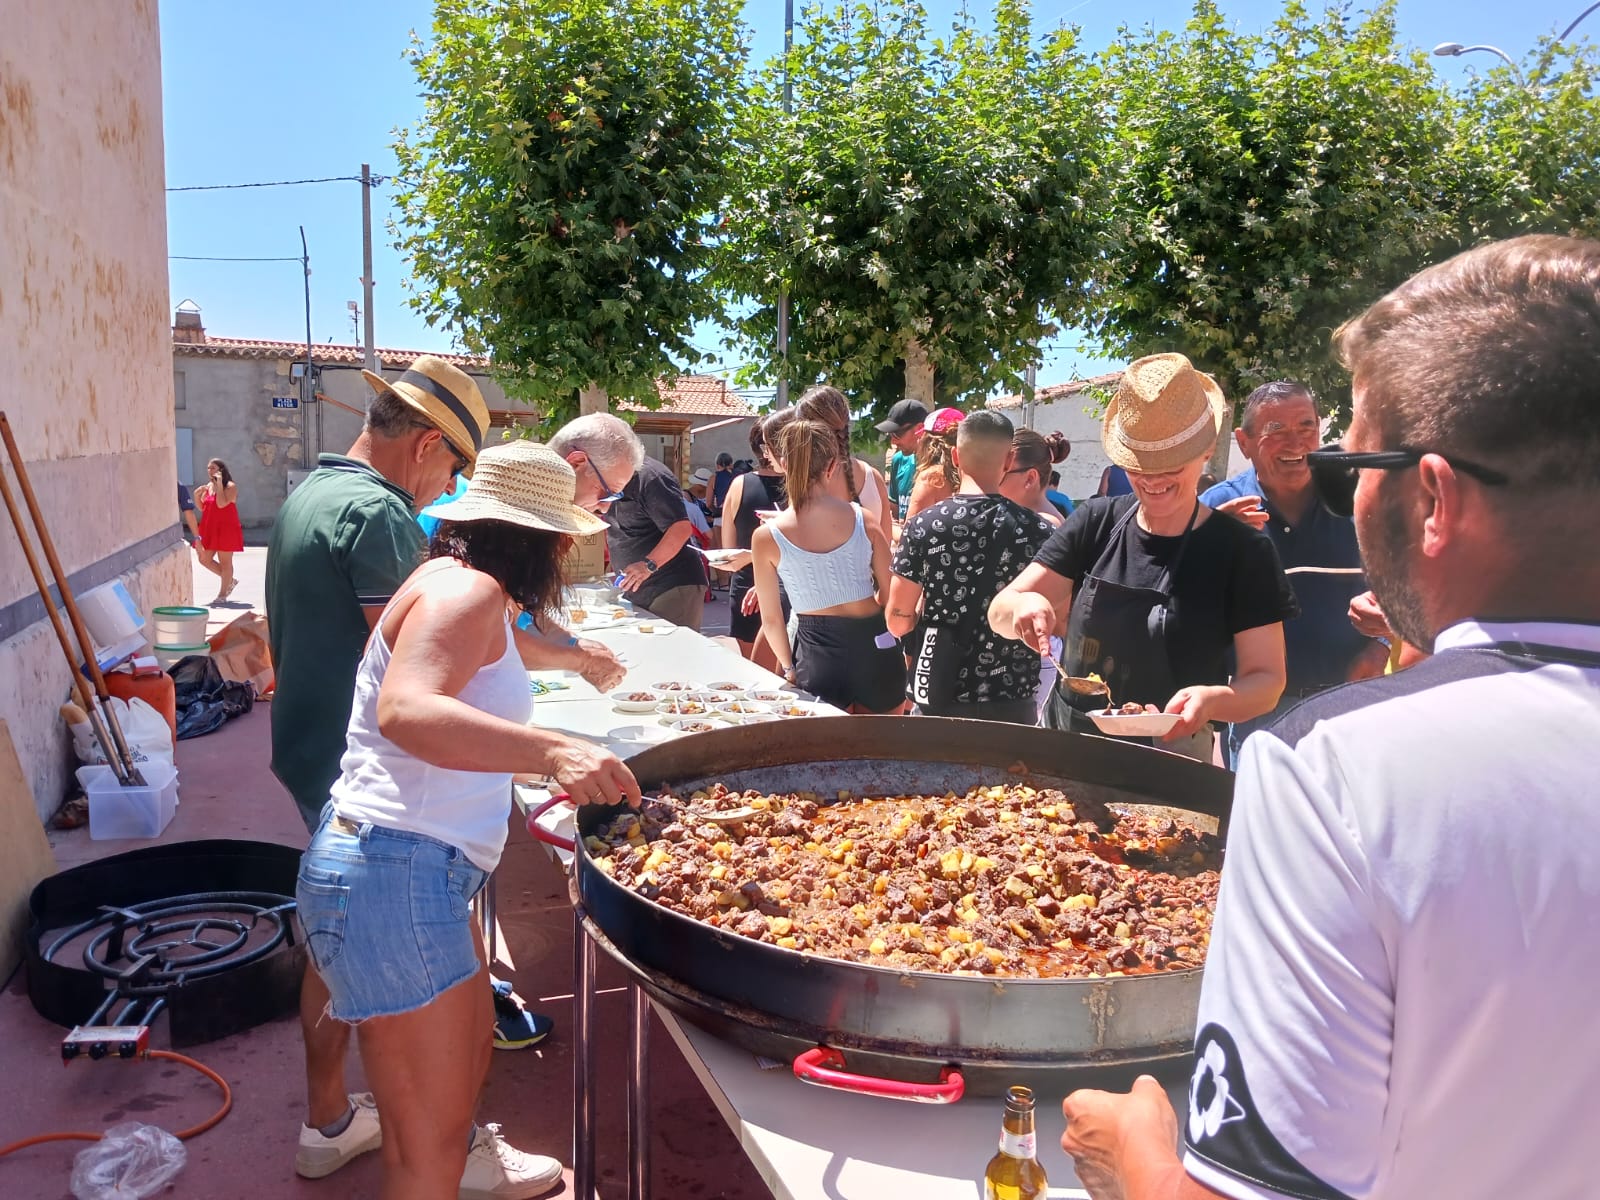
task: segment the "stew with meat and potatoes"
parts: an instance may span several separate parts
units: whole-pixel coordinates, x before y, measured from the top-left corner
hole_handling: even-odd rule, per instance
[[[598,869],[651,901],[719,928],[788,949],[856,962],[938,973],[1047,977],[1118,976],[1196,967],[1204,960],[1219,883],[1221,840],[1163,816],[1113,808],[1090,820],[1063,791],[1017,784],[976,788],[961,797],[915,795],[824,803],[813,792],[778,795],[731,791],[720,784],[682,799],[669,794],[605,821],[585,844]],[[717,827],[685,811],[685,802],[701,810],[750,806],[757,814],[731,827]]]

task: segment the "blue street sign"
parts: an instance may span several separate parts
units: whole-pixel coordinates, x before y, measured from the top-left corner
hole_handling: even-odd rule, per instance
[[[274,396],[272,399],[272,407],[275,409],[298,409],[300,401],[298,397],[290,396]]]

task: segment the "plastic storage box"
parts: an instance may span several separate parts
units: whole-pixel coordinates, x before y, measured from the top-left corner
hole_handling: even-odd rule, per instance
[[[164,762],[150,761],[137,764],[146,781],[146,787],[121,787],[112,768],[105,765],[92,765],[78,768],[76,775],[88,798],[90,839],[154,838],[162,832],[173,817],[177,802],[177,770]]]

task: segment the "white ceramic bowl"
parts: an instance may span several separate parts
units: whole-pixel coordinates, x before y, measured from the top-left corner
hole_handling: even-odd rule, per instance
[[[745,696],[749,684],[728,680],[710,682],[705,685],[705,691],[725,693],[729,699],[740,698]]]
[[[718,714],[736,718],[752,715],[773,716],[772,705],[748,699],[738,699],[715,704],[714,709]]]
[[[774,713],[768,712],[761,713],[717,713],[719,718],[733,725],[745,725],[778,721],[783,719]]]
[[[744,698],[764,704],[770,705],[788,703],[797,700],[797,695],[791,690],[767,687],[758,687],[744,690],[743,694]]]
[[[666,716],[679,717],[703,717],[708,719],[714,714],[712,705],[700,700],[690,700],[680,697],[674,698],[665,698],[657,704],[656,711]]]
[[[1160,737],[1169,732],[1180,721],[1179,713],[1152,713],[1124,714],[1095,709],[1088,714],[1099,731],[1112,736]]]
[[[791,699],[780,704],[773,705],[771,711],[777,716],[783,718],[793,718],[810,717],[820,715],[825,711],[823,706],[812,702]]]
[[[615,708],[623,712],[638,713],[655,712],[667,694],[655,690],[640,688],[625,688],[611,693],[609,697]]]
[[[662,724],[680,733],[696,733],[707,732],[722,727],[713,715],[708,714],[703,716],[693,717],[680,717],[664,716],[660,719]]]
[[[650,685],[652,689],[662,693],[666,696],[677,695],[690,692],[697,692],[705,690],[703,685],[692,681],[676,680],[663,680]]]

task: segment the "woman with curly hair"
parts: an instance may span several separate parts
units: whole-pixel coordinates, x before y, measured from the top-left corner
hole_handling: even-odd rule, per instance
[[[551,776],[580,803],[638,803],[638,783],[622,761],[598,746],[532,725],[528,678],[513,638],[511,616],[518,609],[543,615],[560,603],[561,561],[573,537],[603,531],[606,523],[574,504],[574,469],[549,447],[518,441],[483,450],[465,496],[428,514],[441,517],[427,561],[412,574],[379,617],[358,669],[341,773],[301,864],[296,897],[311,959],[331,998],[324,1019],[353,1023],[380,1118],[386,1196],[535,1196],[560,1185],[562,1165],[552,1157],[523,1154],[500,1141],[496,1127],[476,1127],[472,1117],[489,1064],[494,1017],[483,944],[467,906],[502,856],[513,780],[524,772]]]
[[[865,518],[862,505],[844,500],[836,492],[851,460],[841,456],[834,429],[822,422],[797,418],[782,431],[777,450],[783,464],[789,508],[755,530],[752,540],[755,579],[763,633],[773,649],[785,678],[834,706],[854,712],[898,712],[905,701],[905,660],[897,642],[887,631],[883,608],[890,582],[889,541],[876,523]],[[783,617],[780,583],[797,617],[793,644]]]
[[[839,389],[824,384],[807,389],[794,409],[800,419],[820,422],[833,431],[840,460],[850,465],[848,471],[842,469],[831,486],[838,497],[849,503],[860,504],[867,515],[882,531],[886,539],[892,536],[894,510],[889,499],[887,484],[881,471],[864,460],[852,456],[850,444],[850,413],[847,399]]]
[[[1066,515],[1048,496],[1053,465],[1066,461],[1070,451],[1070,442],[1059,430],[1044,436],[1031,429],[1016,430],[1013,440],[1013,464],[1001,481],[1000,491],[1003,496],[1040,515],[1053,526],[1062,525]]]
[[[955,447],[957,431],[964,415],[960,410],[946,407],[935,410],[924,421],[925,432],[917,451],[917,470],[907,509],[906,521],[922,510],[954,495],[960,486],[960,474],[955,461]]]

